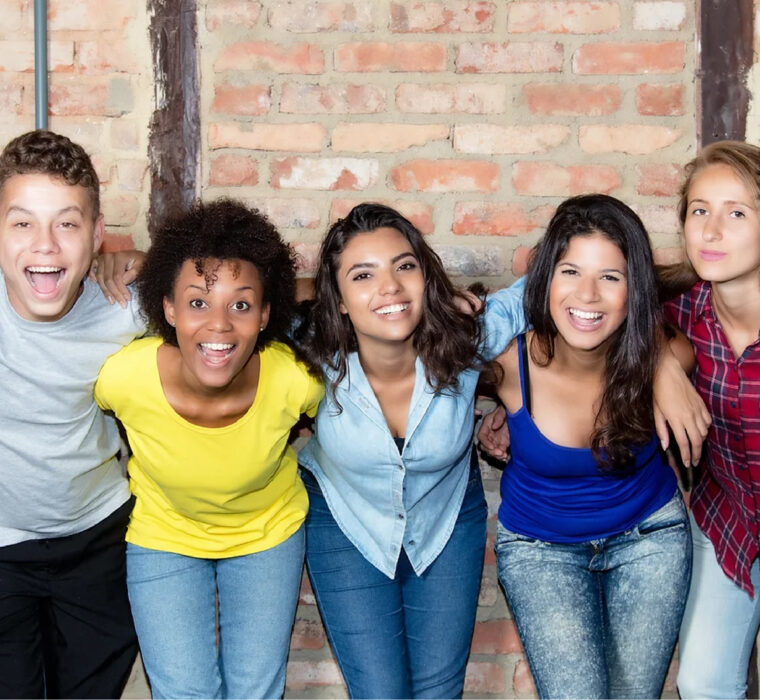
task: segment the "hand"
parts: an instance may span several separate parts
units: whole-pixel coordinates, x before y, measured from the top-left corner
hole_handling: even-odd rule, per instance
[[[504,407],[498,405],[494,410],[487,414],[483,419],[477,435],[478,440],[482,449],[495,458],[502,460],[507,459],[507,449],[509,445],[509,434],[506,422],[506,413]]]
[[[703,442],[707,435],[711,421],[710,415],[703,401],[689,380],[675,356],[666,345],[662,352],[654,376],[654,414],[656,431],[664,450],[669,446],[668,424],[672,431],[684,465],[693,466],[699,464]]]
[[[145,258],[145,252],[134,250],[103,253],[95,258],[91,265],[89,275],[92,280],[98,283],[104,295],[110,304],[117,302],[125,309],[131,296],[127,285],[135,280]]]
[[[480,311],[484,303],[482,299],[476,294],[469,290],[463,289],[458,291],[458,293],[454,295],[453,300],[455,306],[460,312],[471,316]]]

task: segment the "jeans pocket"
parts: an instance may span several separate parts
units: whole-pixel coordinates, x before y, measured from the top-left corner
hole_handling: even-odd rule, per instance
[[[501,522],[498,522],[496,535],[495,546],[497,553],[501,547],[517,543],[524,543],[525,545],[542,546],[548,544],[541,540],[509,530],[502,525]]]
[[[675,494],[670,500],[639,523],[636,528],[639,534],[643,536],[669,529],[684,529],[688,528],[688,515],[680,491],[676,490]]]

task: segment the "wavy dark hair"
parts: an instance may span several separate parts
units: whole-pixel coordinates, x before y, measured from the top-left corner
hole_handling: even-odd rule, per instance
[[[348,215],[331,226],[321,246],[315,282],[315,298],[311,308],[306,332],[300,334],[310,349],[312,360],[331,368],[336,374],[329,387],[334,398],[337,386],[346,375],[348,354],[359,349],[351,320],[340,311],[341,296],[338,288],[337,273],[342,254],[348,243],[356,236],[383,228],[393,228],[407,239],[420,266],[425,284],[421,321],[413,335],[413,346],[424,364],[427,382],[437,391],[457,390],[458,374],[479,362],[480,326],[477,317],[460,311],[454,303],[455,296],[463,296],[448,279],[439,256],[429,247],[416,227],[396,210],[380,204],[364,203],[353,208]]]
[[[621,250],[627,265],[627,316],[612,339],[607,352],[602,399],[597,415],[591,441],[592,451],[602,470],[622,475],[630,472],[633,460],[632,446],[644,444],[650,440],[654,429],[652,405],[654,372],[656,365],[658,339],[657,334],[661,321],[651,247],[645,227],[637,214],[621,201],[607,195],[593,194],[570,198],[559,206],[542,240],[537,245],[528,275],[524,299],[526,319],[535,329],[530,353],[537,365],[546,366],[553,360],[557,328],[550,314],[550,287],[555,269],[574,237],[601,233]]]
[[[176,280],[183,264],[189,260],[194,262],[197,272],[204,275],[207,285],[212,285],[216,278],[214,269],[209,270],[204,264],[208,259],[249,261],[257,269],[263,288],[263,301],[271,304],[268,324],[258,337],[256,345],[258,351],[275,340],[292,346],[300,360],[309,361],[290,340],[289,333],[295,317],[296,305],[295,301],[296,257],[294,251],[282,238],[272,223],[260,212],[234,200],[223,198],[209,203],[196,202],[188,211],[166,221],[157,230],[136,283],[141,307],[151,331],[161,336],[166,343],[177,346],[176,329],[166,321],[163,305],[164,297],[172,298]]]

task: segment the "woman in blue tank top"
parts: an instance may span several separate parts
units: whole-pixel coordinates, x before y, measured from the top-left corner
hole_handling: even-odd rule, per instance
[[[499,574],[541,697],[612,698],[659,697],[682,616],[690,576],[691,554],[687,515],[673,474],[658,446],[652,412],[652,388],[660,320],[650,246],[644,226],[634,212],[618,200],[601,194],[569,199],[559,207],[535,253],[524,294],[526,315],[534,330],[516,340],[498,360],[503,372],[498,393],[507,410],[512,452],[502,477],[497,544]]]

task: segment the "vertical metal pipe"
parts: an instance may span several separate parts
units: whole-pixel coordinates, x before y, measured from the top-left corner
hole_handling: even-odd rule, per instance
[[[35,129],[47,129],[48,125],[48,68],[47,45],[47,0],[34,0],[34,30],[35,52]]]

